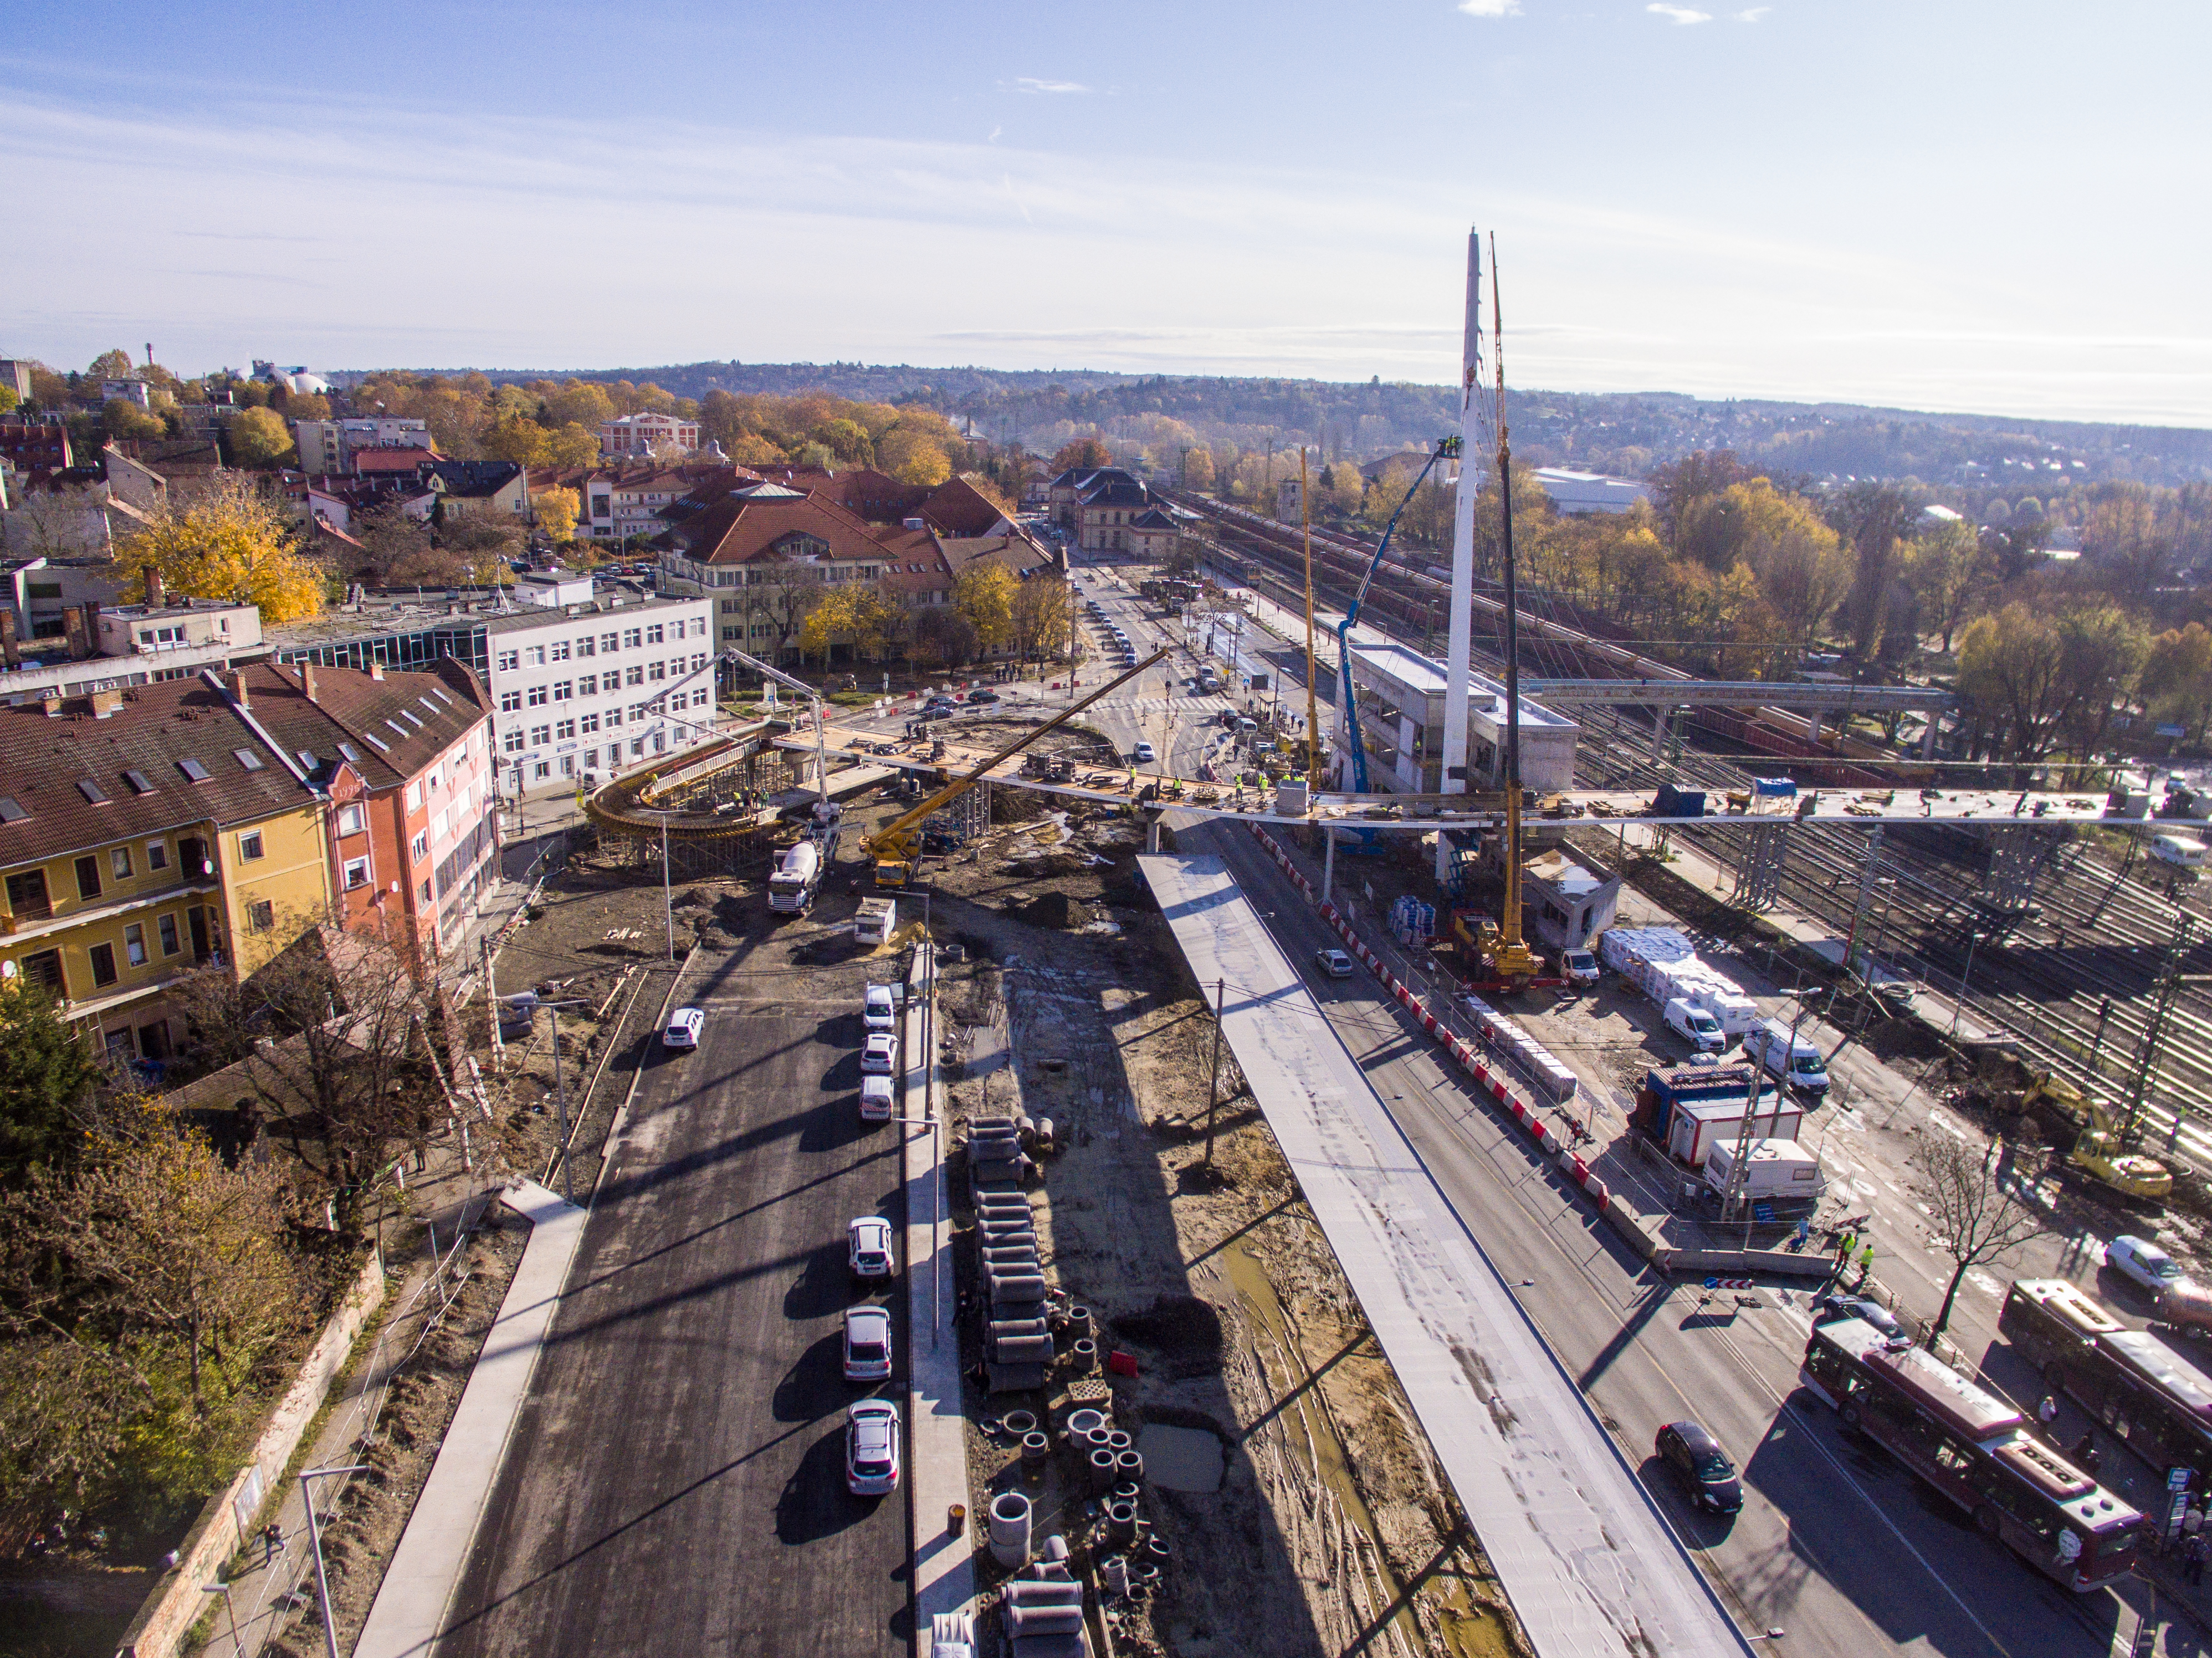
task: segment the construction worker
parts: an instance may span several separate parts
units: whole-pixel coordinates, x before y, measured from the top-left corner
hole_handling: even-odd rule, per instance
[[[1854,1288],[1863,1288],[1869,1276],[1875,1256],[1875,1248],[1870,1241],[1862,1243],[1858,1255],[1858,1275]]]
[[[1847,1228],[1841,1232],[1838,1242],[1834,1275],[1838,1280],[1845,1271],[1856,1242],[1855,1233]]]

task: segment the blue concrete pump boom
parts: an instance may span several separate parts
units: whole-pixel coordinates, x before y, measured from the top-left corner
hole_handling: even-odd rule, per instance
[[[1335,630],[1339,647],[1340,693],[1352,762],[1353,791],[1362,794],[1370,792],[1366,751],[1353,691],[1348,632],[1355,624],[1365,597],[1387,551],[1396,523],[1431,469],[1440,459],[1458,458],[1462,451],[1462,439],[1455,436],[1442,438],[1389,520],[1375,555],[1344,616]]]

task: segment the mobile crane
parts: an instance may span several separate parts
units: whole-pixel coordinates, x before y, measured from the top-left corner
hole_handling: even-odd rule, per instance
[[[993,769],[1103,696],[1141,674],[1170,654],[1164,647],[988,756],[961,777],[947,782],[866,840],[865,847],[874,860],[874,884],[878,888],[909,885],[921,855],[925,820],[975,786]]]

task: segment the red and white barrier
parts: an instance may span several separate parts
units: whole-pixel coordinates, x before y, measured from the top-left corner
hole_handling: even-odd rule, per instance
[[[1609,1189],[1581,1157],[1564,1145],[1547,1121],[1511,1090],[1506,1078],[1486,1065],[1469,1045],[1451,1034],[1413,989],[1395,977],[1353,930],[1334,904],[1321,902],[1312,885],[1280,845],[1258,823],[1248,825],[1255,836],[1340,937],[1349,954],[1373,973],[1399,1004],[1415,1017],[1466,1072],[1527,1131],[1542,1152],[1553,1157],[1565,1175],[1601,1209],[1609,1201]]]

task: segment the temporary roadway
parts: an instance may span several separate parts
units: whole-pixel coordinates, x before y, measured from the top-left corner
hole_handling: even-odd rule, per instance
[[[1561,1368],[1256,913],[1219,856],[1178,853],[1146,855],[1139,865],[1193,973],[1204,986],[1224,985],[1222,1029],[1491,1560],[1539,1652],[1555,1658],[1749,1652],[1735,1625],[1569,1376]]]

